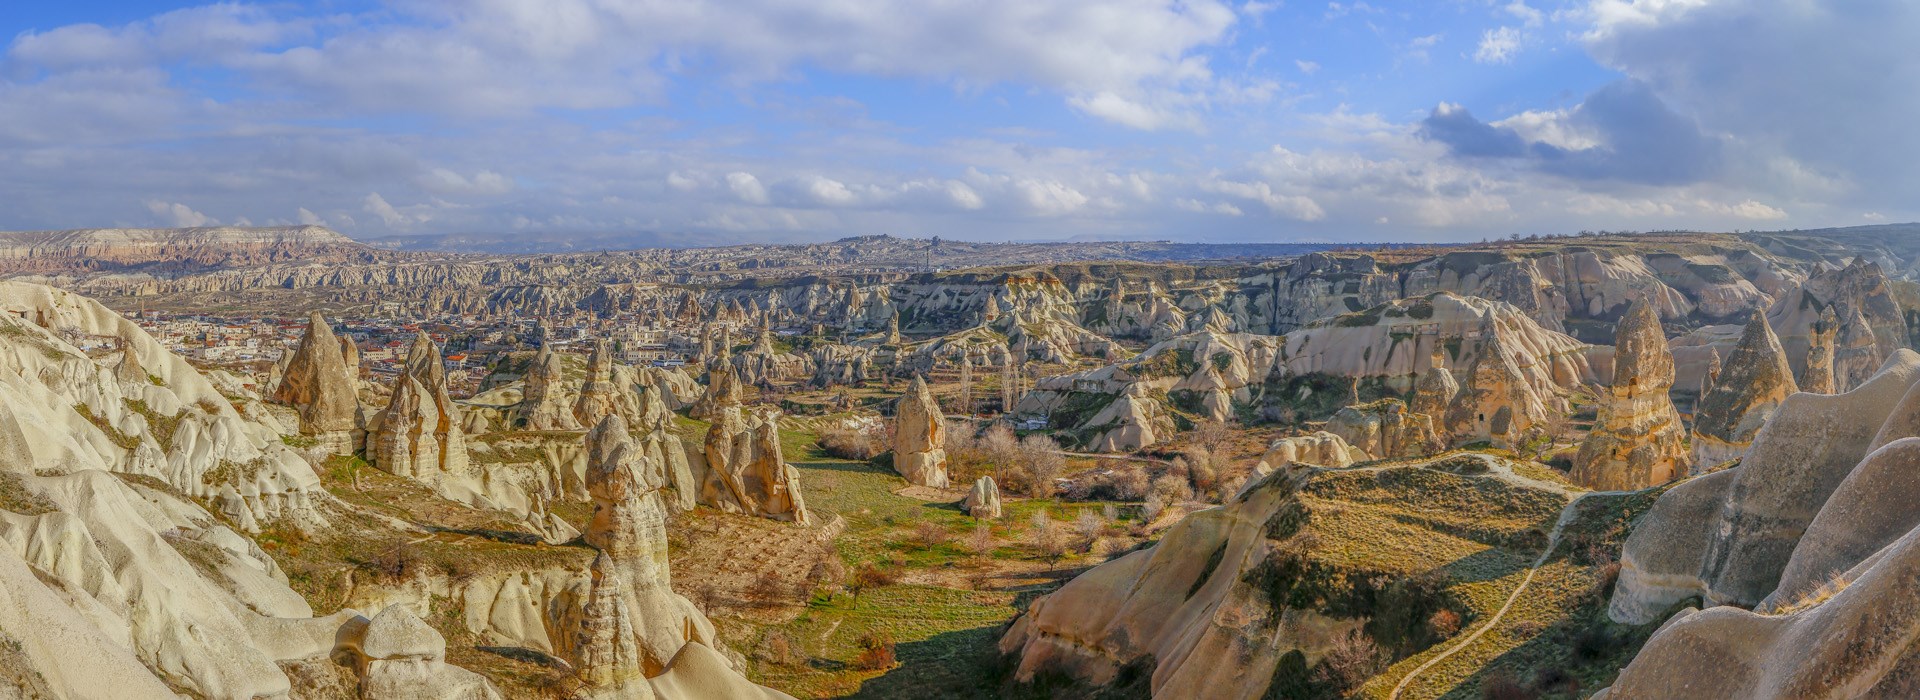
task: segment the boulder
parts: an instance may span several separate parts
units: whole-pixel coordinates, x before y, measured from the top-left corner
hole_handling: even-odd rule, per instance
[[[962,507],[970,516],[980,519],[998,519],[1002,514],[1001,498],[997,484],[989,474],[976,480],[963,501]]]

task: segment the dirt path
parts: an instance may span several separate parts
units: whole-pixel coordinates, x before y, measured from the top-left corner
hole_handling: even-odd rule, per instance
[[[1397,700],[1402,692],[1423,673],[1460,651],[1470,646],[1486,633],[1497,626],[1529,585],[1538,571],[1556,549],[1564,529],[1576,516],[1578,503],[1595,492],[1576,495],[1563,509],[1543,551],[1530,567],[1520,583],[1511,593],[1503,605],[1486,623],[1455,645],[1430,659],[1405,675],[1389,694],[1388,700]]]

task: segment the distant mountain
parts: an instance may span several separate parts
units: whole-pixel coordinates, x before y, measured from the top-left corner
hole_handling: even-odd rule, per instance
[[[55,274],[138,271],[170,274],[294,261],[313,262],[344,262],[370,260],[380,252],[322,226],[288,226],[284,227],[210,227],[162,229],[83,229],[55,231],[0,232],[0,274]]]
[[[719,240],[713,234],[640,232],[600,233],[462,233],[407,236],[387,236],[364,239],[364,244],[381,249],[416,252],[461,253],[501,255],[633,250],[659,248],[694,248],[741,244],[739,240]],[[754,243],[797,244],[816,242],[816,237],[800,234],[756,236]]]

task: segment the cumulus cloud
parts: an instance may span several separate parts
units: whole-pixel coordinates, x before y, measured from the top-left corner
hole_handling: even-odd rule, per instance
[[[1509,63],[1520,50],[1523,36],[1520,30],[1514,27],[1503,26],[1485,31],[1474,54],[1474,60],[1480,63],[1491,64],[1500,64]]]
[[[770,201],[766,188],[753,174],[735,171],[727,174],[724,179],[729,189],[740,201],[750,204],[766,204]]]
[[[219,221],[181,203],[171,203],[158,200],[149,200],[144,203],[146,207],[163,225],[171,227],[201,227],[219,225]]]
[[[1468,158],[1511,159],[1548,173],[1579,179],[1618,180],[1646,184],[1682,184],[1704,180],[1721,173],[1724,162],[1720,139],[1703,132],[1698,124],[1670,108],[1644,84],[1629,78],[1600,88],[1573,110],[1555,113],[1533,113],[1498,124],[1484,123],[1457,105],[1442,103],[1421,123],[1420,136],[1447,146],[1454,155]]]

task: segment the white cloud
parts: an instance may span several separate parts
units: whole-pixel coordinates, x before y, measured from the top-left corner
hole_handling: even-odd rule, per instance
[[[511,179],[489,170],[480,170],[470,177],[462,175],[446,168],[434,168],[416,179],[416,184],[426,191],[443,195],[480,196],[497,196],[511,191],[514,186]]]
[[[1474,56],[1474,61],[1485,64],[1508,64],[1520,50],[1523,38],[1519,29],[1513,27],[1501,26],[1484,32]]]
[[[297,211],[296,220],[303,225],[323,225],[324,221],[321,217],[304,207],[300,207]]]
[[[413,218],[401,212],[393,206],[379,193],[375,192],[367,195],[363,201],[363,210],[380,218],[387,227],[397,229],[404,228],[414,222]]]
[[[1304,60],[1295,60],[1296,66],[1300,72],[1307,75],[1311,75],[1317,72],[1321,66],[1316,62]]]
[[[219,221],[180,203],[171,203],[158,200],[149,200],[144,203],[147,209],[166,226],[175,227],[199,227],[219,225]]]
[[[725,180],[729,189],[740,201],[750,204],[769,204],[769,199],[767,190],[757,177],[749,173],[736,171],[726,175]]]
[[[815,203],[831,206],[845,206],[855,203],[857,198],[844,183],[828,178],[817,176],[812,176],[806,179],[805,190]]]
[[[1509,15],[1518,19],[1527,27],[1537,27],[1544,21],[1544,14],[1539,10],[1528,6],[1524,0],[1514,0],[1501,8]]]

